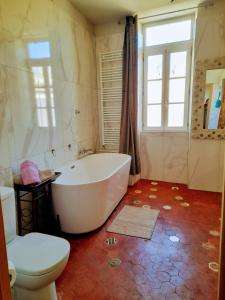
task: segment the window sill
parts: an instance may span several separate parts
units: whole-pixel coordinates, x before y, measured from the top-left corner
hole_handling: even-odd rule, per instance
[[[162,134],[173,133],[189,133],[189,130],[188,129],[176,130],[156,130],[142,129],[140,132],[144,134],[147,133],[158,133]]]

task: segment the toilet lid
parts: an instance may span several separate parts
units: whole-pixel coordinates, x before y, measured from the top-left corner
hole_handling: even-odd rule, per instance
[[[14,263],[16,270],[16,272],[27,275],[42,275],[48,273],[56,267],[68,255],[70,250],[70,246],[69,242],[64,239],[57,237],[44,234],[36,233],[30,233],[25,236],[18,239],[10,244],[7,248],[8,259]]]

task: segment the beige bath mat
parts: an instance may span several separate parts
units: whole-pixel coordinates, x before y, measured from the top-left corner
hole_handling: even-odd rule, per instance
[[[109,232],[117,233],[125,235],[133,236],[148,239],[150,239],[152,235],[157,218],[159,214],[159,210],[149,209],[144,208],[140,207],[136,207],[125,205],[118,215],[116,217],[112,223],[107,230]]]

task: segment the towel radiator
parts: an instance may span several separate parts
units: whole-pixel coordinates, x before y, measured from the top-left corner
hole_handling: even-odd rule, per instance
[[[117,51],[107,52],[101,52],[99,55],[99,85],[100,95],[99,93],[101,128],[101,141],[102,147],[113,148],[114,150],[119,148],[120,130],[121,107],[122,101],[122,49]]]

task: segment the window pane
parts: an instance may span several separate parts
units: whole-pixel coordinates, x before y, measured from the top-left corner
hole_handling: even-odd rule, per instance
[[[47,71],[48,69],[48,74],[49,86],[52,86],[52,70],[51,66],[48,66]]]
[[[148,81],[148,96],[147,94],[148,103],[161,103],[162,95],[162,81],[160,80],[156,80],[158,81]]]
[[[53,127],[56,127],[56,123],[55,114],[55,110],[53,107],[51,110],[52,124]]]
[[[168,117],[168,127],[183,127],[184,117],[184,104],[169,104]]]
[[[38,126],[41,127],[48,127],[48,118],[47,109],[43,109],[39,108],[41,109],[37,109],[38,122]]]
[[[155,79],[161,79],[162,77],[162,66],[163,56],[161,55],[155,55],[153,56],[148,56],[148,80]]]
[[[148,105],[147,110],[147,126],[150,127],[161,127],[161,105]]]
[[[53,90],[50,90],[50,101],[51,107],[54,107],[55,106],[54,101],[54,95]]]
[[[48,41],[44,41],[42,42],[34,42],[28,43],[28,46],[29,58],[33,59],[50,58],[50,43]]]
[[[45,92],[41,93],[42,92],[36,92],[35,95],[36,95],[36,99],[37,107],[41,107],[43,108],[47,106],[46,92],[45,94]]]
[[[150,27],[146,29],[146,46],[151,46],[169,43],[181,41],[190,40],[191,36],[191,20],[184,20],[186,21],[181,21],[173,23],[166,24],[154,26]]]
[[[35,87],[40,87],[44,85],[45,84],[45,80],[43,71],[43,67],[42,67],[36,66],[38,67],[32,67],[33,75],[34,83]]]
[[[169,80],[169,102],[184,102],[185,94],[185,78],[181,78],[183,79],[173,79]]]
[[[186,52],[181,52],[171,53],[170,56],[170,77],[185,77],[186,73],[186,60],[187,52],[185,51]]]

